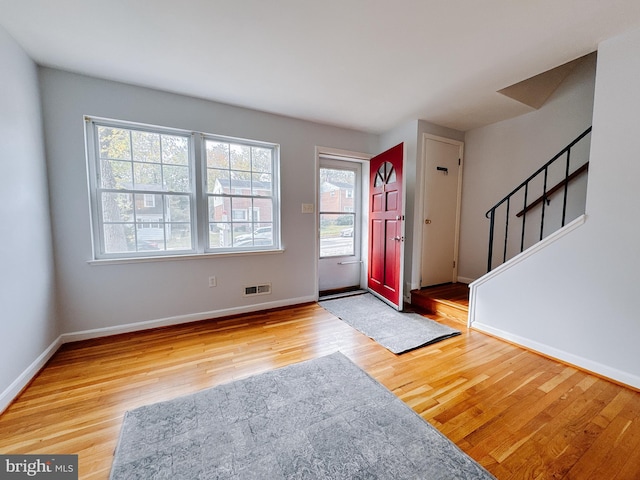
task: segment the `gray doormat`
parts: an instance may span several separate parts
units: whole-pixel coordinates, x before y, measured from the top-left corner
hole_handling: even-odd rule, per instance
[[[399,354],[461,334],[460,331],[439,323],[415,313],[399,312],[367,292],[367,294],[337,299],[319,301],[321,306],[353,327],[394,353]]]
[[[489,473],[385,388],[339,352],[325,357],[292,365],[176,399],[139,408],[126,413],[111,473],[110,480],[153,479],[354,479],[493,479]]]

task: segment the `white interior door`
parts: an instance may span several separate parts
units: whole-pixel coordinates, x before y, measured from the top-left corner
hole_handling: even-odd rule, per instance
[[[457,263],[462,171],[463,142],[432,136],[425,134],[423,138],[424,192],[424,206],[421,278],[421,287],[457,281]]]
[[[362,220],[361,165],[358,161],[348,161],[325,157],[321,155],[319,161],[319,182],[318,186],[319,196],[318,208],[319,232],[319,259],[318,263],[319,281],[318,285],[320,293],[353,288],[360,288],[363,268],[362,261],[362,233],[361,224]]]

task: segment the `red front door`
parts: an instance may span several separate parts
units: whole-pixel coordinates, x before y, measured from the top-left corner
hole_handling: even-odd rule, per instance
[[[402,210],[403,192],[402,186],[403,172],[403,144],[400,144],[371,159],[370,164],[369,209],[369,246],[368,269],[368,286],[371,291],[377,294],[400,310],[402,306],[402,274],[403,214]]]

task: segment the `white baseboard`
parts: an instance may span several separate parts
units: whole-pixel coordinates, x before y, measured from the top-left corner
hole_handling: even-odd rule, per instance
[[[473,324],[473,329],[480,331],[544,355],[550,357],[592,373],[602,376],[635,389],[640,389],[640,377],[599,363],[535,341],[476,321]]]
[[[116,326],[66,333],[61,335],[6,389],[0,395],[0,415],[11,404],[20,393],[32,380],[61,346],[66,343],[138,331],[167,326],[176,325],[239,314],[249,313],[317,301],[317,295],[315,295],[237,307],[198,313],[177,316]]]
[[[56,352],[63,343],[60,336],[38,357],[38,358],[9,385],[0,395],[0,413],[1,415],[4,411],[22,391],[33,379]]]
[[[191,314],[168,317],[159,319],[114,326],[62,334],[62,343],[67,343],[77,341],[150,329],[187,323],[233,315],[249,313],[276,308],[317,301],[317,296],[308,296],[297,298],[230,308]]]
[[[476,280],[477,279],[466,277],[457,276],[457,280],[459,283],[470,284]]]

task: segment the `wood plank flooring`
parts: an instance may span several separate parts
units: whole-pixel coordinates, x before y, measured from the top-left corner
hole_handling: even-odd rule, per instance
[[[116,336],[64,345],[20,397],[0,417],[0,454],[78,453],[80,479],[107,479],[125,411],[146,404],[158,402],[296,362],[318,357],[340,350],[500,479],[640,479],[640,393],[465,328],[456,321],[431,316],[464,332],[459,336],[398,356],[392,354],[313,303],[285,309]]]

